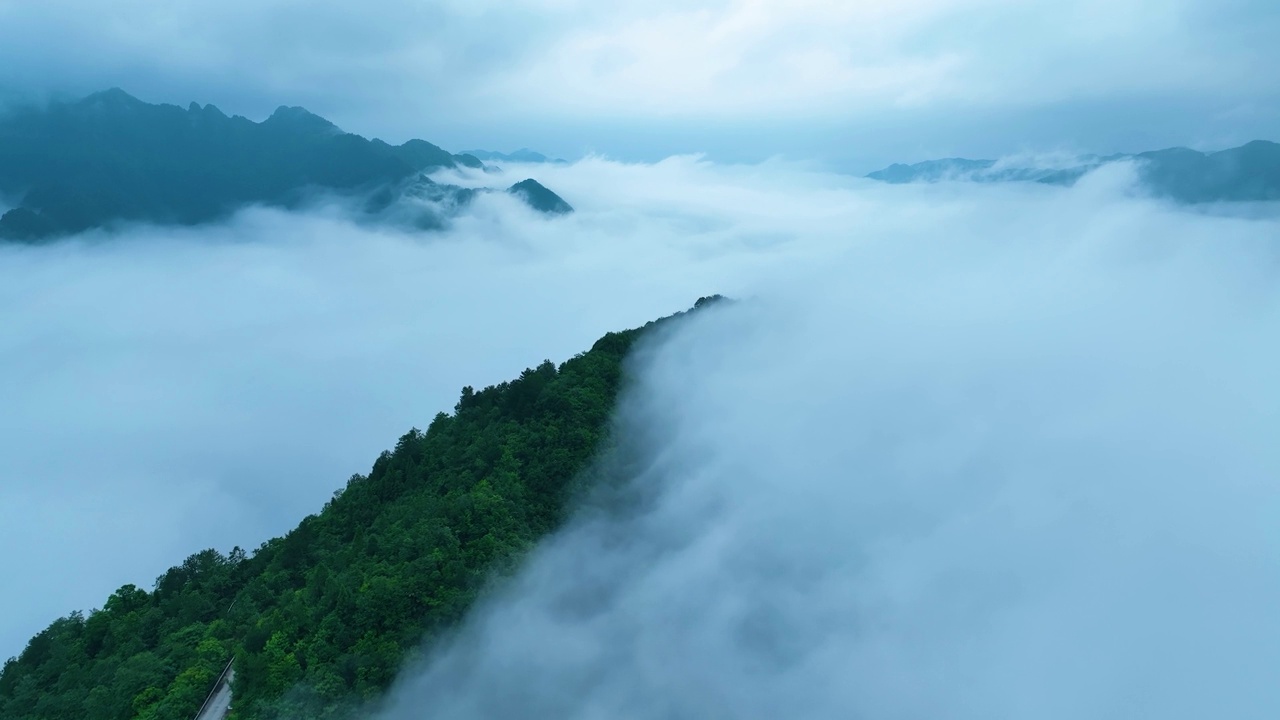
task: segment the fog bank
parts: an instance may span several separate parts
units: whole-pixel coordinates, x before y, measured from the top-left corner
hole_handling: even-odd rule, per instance
[[[603,459],[645,503],[587,507],[572,526],[541,546],[527,567],[392,693],[382,718],[712,718],[1271,717],[1280,700],[1272,669],[1280,665],[1280,539],[1280,453],[1274,438],[1280,423],[1280,310],[1275,221],[1192,214],[1130,196],[1124,168],[1088,177],[1072,190],[949,185],[893,189],[850,188],[817,176],[792,177],[788,201],[827,208],[794,213],[795,234],[758,252],[772,267],[748,284],[744,301],[703,312],[652,342],[635,364],[637,381],[618,412],[625,464]],[[769,235],[769,208],[740,203],[736,221]],[[715,169],[752,188],[769,183],[746,170]],[[707,197],[734,193],[709,183]]]
[[[721,246],[741,231],[734,222],[713,221],[656,197],[636,207],[615,201],[627,188],[611,187],[572,197],[585,207],[571,218],[546,219],[506,194],[483,195],[450,232],[410,234],[358,225],[333,208],[302,214],[250,209],[226,225],[195,229],[138,228],[118,234],[94,234],[45,246],[0,245],[0,398],[0,545],[24,549],[1,557],[0,658],[18,654],[29,637],[59,615],[100,606],[111,592],[127,582],[148,588],[160,573],[202,548],[250,548],[295,526],[412,426],[425,427],[437,412],[451,410],[461,388],[505,381],[547,358],[561,361],[589,347],[600,335],[682,309],[711,288],[728,287],[739,266],[755,263],[747,249]],[[614,169],[642,184],[651,168]],[[689,233],[689,225],[718,222],[714,231]]]

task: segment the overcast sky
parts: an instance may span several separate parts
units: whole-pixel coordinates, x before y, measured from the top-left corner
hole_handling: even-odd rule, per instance
[[[184,2],[67,0],[0,0],[0,84],[10,96],[81,94],[117,85],[149,101],[211,103],[258,120],[280,104],[304,105],[353,132],[396,140],[422,136],[452,149],[532,147],[568,157],[594,151],[625,159],[654,159],[677,153],[705,151],[720,159],[755,160],[777,154],[829,162],[842,169],[865,170],[893,161],[950,155],[983,156],[1045,150],[1136,151],[1172,145],[1217,148],[1274,135],[1280,113],[1280,46],[1280,5],[1270,0],[622,0],[436,0],[432,2],[297,0],[188,0]]]

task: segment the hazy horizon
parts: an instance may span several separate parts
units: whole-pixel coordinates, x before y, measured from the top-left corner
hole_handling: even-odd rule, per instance
[[[117,85],[149,102],[213,104],[227,112],[261,120],[279,105],[301,105],[352,132],[398,142],[418,136],[449,149],[530,149],[571,159],[594,153],[630,162],[701,152],[720,162],[757,162],[776,156],[859,174],[887,164],[951,156],[996,157],[1027,152],[1132,153],[1173,146],[1214,149],[1280,136],[1280,81],[1257,69],[1277,65],[1280,7],[1264,0],[1157,0],[1038,2],[1011,5],[985,0],[913,0],[906,2],[704,0],[698,4],[619,2],[603,8],[581,0],[441,1],[426,5],[314,3],[303,12],[284,0],[251,3],[199,1],[178,6],[133,1],[126,9],[73,0],[37,4],[3,0],[0,11],[0,97],[78,96]]]

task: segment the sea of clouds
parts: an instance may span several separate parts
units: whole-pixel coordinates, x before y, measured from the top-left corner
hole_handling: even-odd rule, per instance
[[[993,718],[1269,717],[1280,700],[1268,669],[1280,665],[1280,543],[1272,530],[1280,520],[1280,379],[1280,285],[1274,221],[1195,212],[1144,200],[1132,191],[1132,168],[1120,167],[1089,177],[1076,190],[953,185],[895,191],[817,182],[776,204],[758,196],[742,206],[794,221],[798,229],[752,227],[787,238],[758,249],[773,265],[749,281],[750,298],[710,309],[651,340],[635,364],[638,379],[619,410],[620,430],[646,468],[627,479],[647,502],[641,512],[583,509],[576,523],[542,546],[526,569],[400,683],[382,717],[531,718]],[[744,185],[764,181],[739,168]]]
[[[640,512],[584,508],[447,641],[404,677],[386,703],[385,718],[1000,717],[1263,717],[1280,703],[1269,669],[1280,665],[1280,539],[1279,365],[1280,277],[1274,216],[1188,210],[1141,197],[1130,166],[1108,166],[1069,189],[1027,185],[888,186],[779,162],[731,167],[682,156],[652,165],[625,165],[596,157],[536,174],[579,210],[569,218],[543,219],[505,195],[485,196],[445,234],[408,234],[356,226],[335,210],[296,215],[255,209],[216,229],[139,229],[122,237],[91,236],[46,247],[0,249],[0,351],[0,544],[29,550],[5,555],[1,656],[59,613],[94,606],[125,581],[141,585],[203,546],[252,546],[291,527],[407,428],[451,407],[461,386],[498,382],[545,358],[564,360],[607,331],[640,324],[716,291],[739,299],[698,313],[647,342],[617,417],[645,471],[624,479],[648,499]]]

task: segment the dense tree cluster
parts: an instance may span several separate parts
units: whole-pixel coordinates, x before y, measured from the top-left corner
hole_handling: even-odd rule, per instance
[[[465,387],[452,415],[440,413],[424,432],[413,429],[377,459],[368,475],[354,475],[317,514],[308,516],[289,534],[266,542],[254,552],[204,550],[163,574],[150,591],[126,584],[90,614],[71,613],[34,637],[19,657],[8,660],[0,674],[0,716],[8,720],[190,720],[230,658],[235,657],[234,718],[346,717],[387,687],[408,655],[427,639],[457,623],[493,575],[510,572],[532,543],[562,523],[578,480],[607,435],[628,352],[645,328],[606,335],[589,350],[558,366],[548,362],[523,372],[518,379],[478,391]]]

